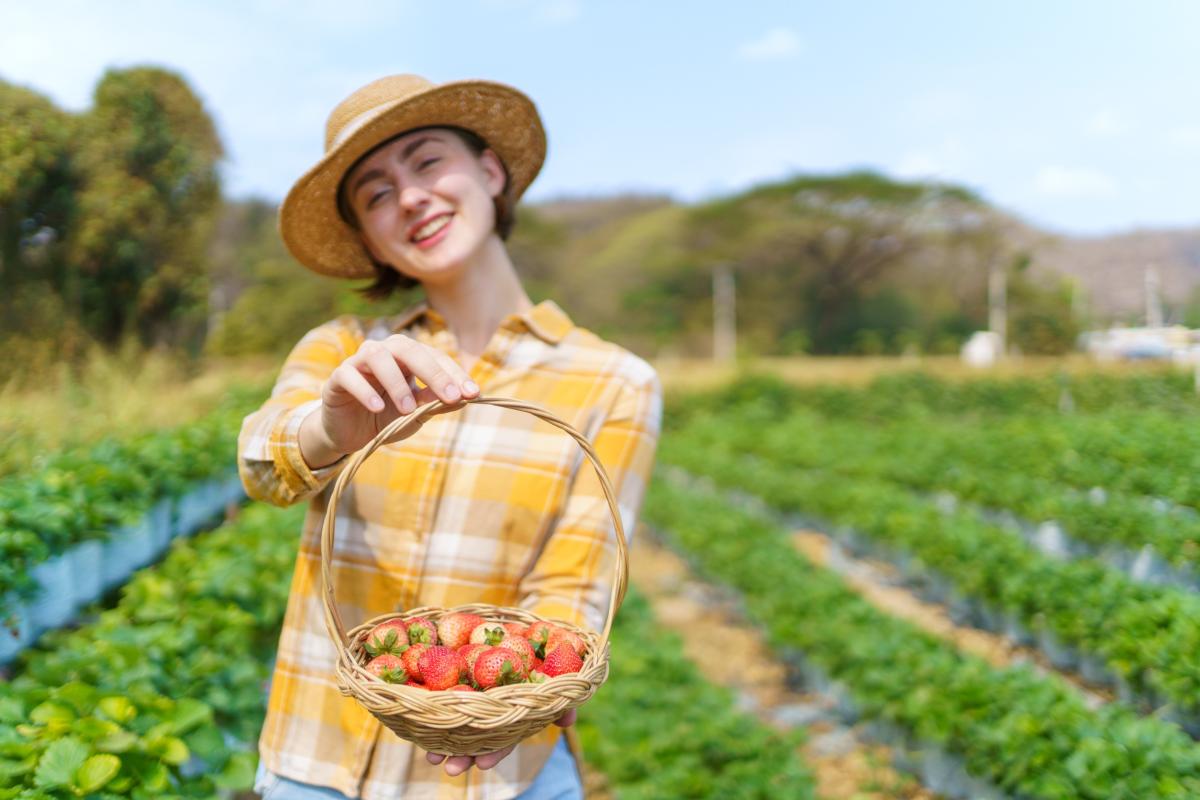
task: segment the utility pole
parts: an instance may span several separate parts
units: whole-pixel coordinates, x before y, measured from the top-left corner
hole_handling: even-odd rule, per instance
[[[1163,312],[1160,291],[1160,285],[1158,273],[1154,264],[1148,264],[1145,271],[1145,288],[1146,324],[1148,328],[1156,329],[1163,327]]]
[[[736,336],[735,285],[732,264],[722,263],[713,267],[713,328],[714,334],[713,357],[716,362],[731,363],[736,359]]]
[[[988,300],[989,306],[989,330],[999,337],[999,354],[1001,358],[1007,351],[1006,273],[1004,269],[997,264],[1000,260],[997,254],[993,253],[989,261]]]

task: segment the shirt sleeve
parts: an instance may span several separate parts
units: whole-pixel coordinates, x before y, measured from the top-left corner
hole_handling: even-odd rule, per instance
[[[601,484],[590,461],[581,453],[582,458],[561,516],[529,573],[522,579],[519,589],[519,606],[542,617],[562,619],[598,632],[603,629],[613,582],[613,568],[617,552],[614,523]],[[651,370],[647,381],[622,385],[611,411],[591,442],[611,481],[617,500],[627,544],[631,544],[637,519],[653,467],[662,418],[662,390],[658,376]]]
[[[320,469],[311,469],[304,460],[299,447],[299,427],[305,416],[321,406],[320,394],[323,383],[340,363],[357,349],[363,338],[362,330],[353,317],[343,316],[312,330],[302,338],[287,357],[269,398],[261,408],[246,417],[243,421],[238,440],[238,470],[249,498],[280,506],[288,506],[307,499],[321,491],[341,470],[346,463],[345,458]]]

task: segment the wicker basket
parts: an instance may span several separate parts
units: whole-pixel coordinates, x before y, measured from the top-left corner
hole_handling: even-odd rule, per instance
[[[539,406],[508,398],[482,397],[449,405],[435,400],[390,423],[364,448],[352,455],[336,482],[325,514],[320,545],[322,594],[326,624],[339,654],[335,672],[340,692],[355,699],[398,736],[437,754],[474,755],[499,750],[525,739],[590,698],[608,676],[610,626],[627,588],[627,551],[624,531],[612,483],[588,440],[567,423]],[[331,565],[337,505],[344,489],[367,458],[385,444],[408,437],[432,416],[465,408],[468,403],[487,404],[529,413],[561,429],[577,441],[598,474],[614,521],[618,551],[604,632],[598,634],[561,620],[542,618],[522,609],[475,604],[446,609],[423,607],[376,617],[347,632],[335,603]],[[481,692],[432,691],[378,680],[365,669],[365,640],[370,629],[385,621],[423,616],[436,623],[442,616],[459,611],[477,614],[491,620],[528,624],[543,620],[577,633],[588,646],[583,666],[578,673],[556,676],[543,683],[500,686]]]

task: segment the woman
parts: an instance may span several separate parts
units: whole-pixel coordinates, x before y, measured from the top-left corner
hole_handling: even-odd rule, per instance
[[[512,749],[471,757],[421,753],[336,689],[332,676],[336,654],[326,629],[319,594],[319,531],[332,483],[347,459],[392,420],[437,397],[457,409],[435,417],[405,441],[384,446],[365,462],[341,496],[333,565],[337,602],[347,625],[399,609],[481,602],[524,609],[602,629],[616,550],[611,516],[596,477],[573,440],[527,414],[461,401],[482,395],[520,398],[548,408],[591,439],[619,495],[625,530],[632,533],[653,460],[661,418],[661,389],[655,371],[643,360],[579,327],[552,301],[530,302],[505,247],[516,202],[542,167],[546,138],[534,103],[513,88],[483,80],[433,84],[419,76],[399,75],[378,80],[351,94],[329,115],[325,156],[293,186],[280,210],[280,234],[298,261],[321,274],[374,280],[367,294],[382,299],[398,288],[421,285],[426,299],[396,316],[370,319],[344,315],[307,333],[288,356],[269,401],[244,421],[239,441],[239,469],[250,497],[280,505],[310,501],[271,686],[256,789],[267,798],[580,798],[579,778],[559,727],[551,726]],[[557,725],[574,723],[571,711]]]

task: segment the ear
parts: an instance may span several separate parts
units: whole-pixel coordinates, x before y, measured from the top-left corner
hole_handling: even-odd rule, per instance
[[[507,180],[502,162],[496,153],[490,148],[486,148],[479,157],[479,162],[487,178],[486,182],[489,194],[493,198],[498,197],[505,190]]]

